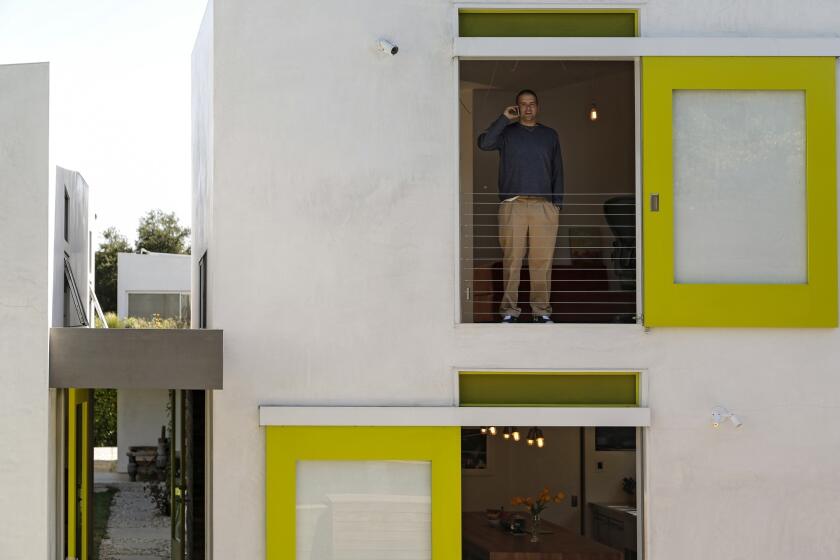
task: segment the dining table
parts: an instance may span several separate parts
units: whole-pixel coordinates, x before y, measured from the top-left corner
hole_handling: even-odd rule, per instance
[[[483,512],[463,512],[462,528],[464,560],[621,560],[625,557],[622,551],[611,548],[556,524],[542,520],[540,526],[539,542],[534,543],[530,542],[530,527],[526,521],[525,533],[515,534],[498,526],[493,526]]]

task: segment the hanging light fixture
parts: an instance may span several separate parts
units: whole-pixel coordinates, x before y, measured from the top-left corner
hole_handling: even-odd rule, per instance
[[[497,428],[494,426],[490,426],[487,430],[490,435],[493,436],[497,435]]]
[[[526,440],[528,446],[532,446],[535,444],[536,436],[536,428],[532,427],[528,432]]]
[[[520,441],[521,437],[520,433],[518,429],[519,428],[514,427],[512,433],[512,439],[516,442]]]
[[[536,443],[538,448],[543,448],[545,444],[545,440],[544,435],[541,429],[537,428],[536,429]]]
[[[511,438],[512,432],[512,428],[508,426],[504,428],[503,433],[503,438],[507,440]]]
[[[483,426],[481,427],[480,428],[480,432],[482,435],[486,435],[488,432],[488,428]]]
[[[598,120],[599,115],[598,114],[598,110],[596,105],[593,101],[590,108],[588,114],[589,120],[593,122]]]

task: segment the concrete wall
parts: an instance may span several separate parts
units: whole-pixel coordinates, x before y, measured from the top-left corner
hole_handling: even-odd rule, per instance
[[[117,472],[127,472],[128,460],[126,454],[130,446],[156,446],[161,432],[161,426],[168,425],[169,421],[167,416],[168,390],[146,390],[134,389],[132,390],[119,390],[117,394],[117,446],[118,450],[117,465]]]
[[[122,318],[126,317],[128,312],[128,294],[132,292],[143,293],[190,293],[191,287],[191,275],[190,270],[191,260],[189,255],[168,254],[160,253],[139,254],[131,253],[118,253],[118,260],[117,301],[118,316]]]
[[[512,329],[491,325],[456,325],[457,296],[458,88],[451,56],[453,5],[418,0],[303,3],[250,2],[247,9],[229,0],[216,0],[213,30],[206,21],[194,54],[195,203],[194,225],[210,255],[210,326],[225,329],[225,389],[213,396],[213,552],[220,559],[264,557],[264,435],[258,426],[258,404],[451,404],[454,368],[642,369],[645,373],[644,400],[653,408],[653,425],[645,431],[647,559],[830,558],[840,556],[840,541],[832,537],[840,503],[826,498],[840,493],[838,445],[840,332],[836,330],[644,329],[630,325],[519,325]],[[650,0],[643,7],[643,32],[653,35],[836,35],[840,25],[840,6],[824,0],[796,10],[781,0],[724,1]],[[709,429],[709,412],[717,402],[732,408],[745,422],[739,431]],[[401,47],[397,57],[381,56],[373,49],[376,37],[392,36]]]
[[[51,393],[48,389],[48,332],[50,314],[49,271],[50,249],[49,231],[50,183],[48,98],[49,94],[49,66],[45,63],[0,66],[0,238],[0,385],[0,493],[4,507],[0,508],[0,549],[5,560],[46,559],[52,542],[51,477],[52,450],[48,443]]]

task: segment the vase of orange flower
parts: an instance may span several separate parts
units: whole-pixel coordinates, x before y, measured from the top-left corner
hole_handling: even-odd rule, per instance
[[[511,503],[515,506],[522,506],[528,509],[531,519],[531,533],[530,541],[533,543],[539,542],[539,532],[542,512],[552,503],[560,503],[565,499],[566,495],[564,492],[560,491],[553,495],[547,487],[544,488],[536,498],[528,497],[514,497]]]

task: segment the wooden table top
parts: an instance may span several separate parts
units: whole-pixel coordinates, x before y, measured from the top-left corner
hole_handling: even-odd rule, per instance
[[[463,512],[463,536],[465,548],[472,554],[487,560],[622,560],[624,556],[621,552],[545,520],[541,521],[541,531],[552,531],[548,533],[541,533],[539,543],[530,543],[530,534],[515,535],[495,527],[490,526],[483,512]],[[526,521],[526,531],[528,530],[530,521]]]

